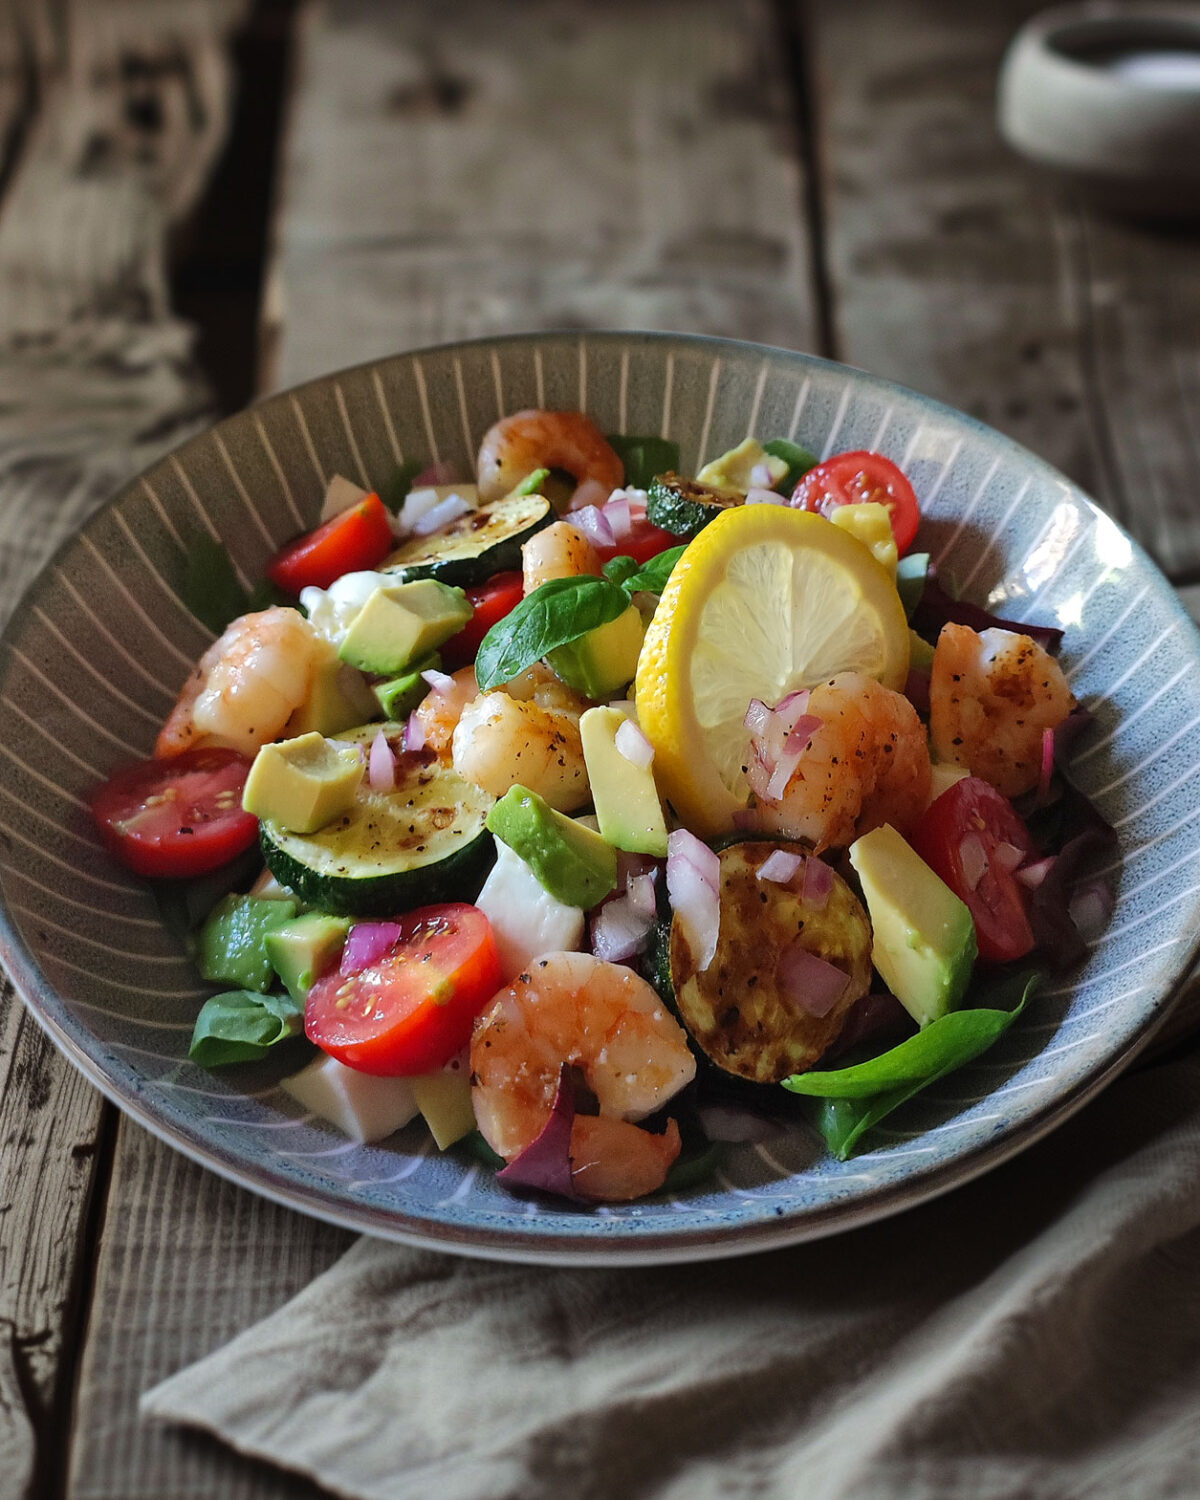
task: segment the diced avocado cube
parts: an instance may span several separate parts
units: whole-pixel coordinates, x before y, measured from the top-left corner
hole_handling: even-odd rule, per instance
[[[302,1005],[316,980],[337,962],[350,927],[350,919],[317,912],[312,912],[296,917],[268,931],[265,937],[265,949],[272,967],[294,999]]]
[[[744,493],[754,485],[753,471],[762,466],[770,479],[765,488],[771,488],[787,475],[789,466],[785,460],[771,455],[756,439],[749,438],[704,466],[695,477],[698,483],[724,489],[734,489]]]
[[[592,908],[617,886],[616,850],[599,835],[549,806],[538,794],[516,784],[490,809],[486,826],[528,864],[546,891],[560,902],[586,910]]]
[[[410,1080],[417,1105],[431,1132],[439,1150],[444,1150],[476,1128],[468,1071],[464,1068],[456,1072],[444,1071],[414,1077]]]
[[[635,606],[631,605],[617,619],[588,632],[574,641],[556,648],[548,653],[546,660],[557,675],[569,686],[593,699],[611,698],[634,678],[645,630],[642,616]]]
[[[667,828],[651,766],[640,766],[626,758],[617,745],[617,735],[623,723],[630,722],[620,709],[600,706],[587,710],[581,717],[579,724],[588,776],[600,831],[606,842],[621,850],[667,857]]]
[[[439,653],[433,652],[413,664],[409,671],[374,685],[373,692],[378,704],[383,710],[388,719],[399,723],[407,717],[429,693],[429,686],[420,674],[425,670],[441,670],[441,659]]]
[[[265,745],[257,753],[243,791],[243,810],[297,833],[311,833],[333,821],[353,805],[364,774],[365,760],[359,747],[333,743],[314,731],[294,739]]]
[[[399,675],[459,631],[471,618],[474,610],[462,591],[429,578],[383,588],[374,591],[351,624],[339,650],[343,660],[366,671],[383,675]]]
[[[910,628],[909,632],[910,650],[910,669],[919,672],[931,672],[936,649]]]
[[[890,825],[884,825],[856,840],[847,853],[859,877],[873,926],[872,961],[891,991],[921,1027],[952,1010],[967,989],[977,951],[975,927],[968,908]]]
[[[286,737],[295,738],[314,732],[324,736],[333,736],[367,722],[378,716],[379,706],[363,674],[356,668],[341,661],[331,649],[329,657],[321,662],[315,672],[305,701],[293,714],[286,727]]]
[[[966,767],[950,763],[934,762],[931,767],[931,779],[929,797],[930,804],[956,783],[971,774]]]
[[[829,520],[864,544],[882,566],[895,578],[898,564],[898,552],[887,508],[882,504],[871,502],[838,506],[829,513]]]
[[[261,898],[248,895],[229,894],[217,904],[200,930],[197,947],[197,965],[203,979],[264,993],[269,988],[275,976],[265,945],[266,934],[296,917],[296,902]]]

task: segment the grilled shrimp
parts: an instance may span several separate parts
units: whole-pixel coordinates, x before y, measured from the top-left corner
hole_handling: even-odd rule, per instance
[[[522,547],[523,591],[527,596],[543,583],[553,579],[573,577],[586,574],[599,575],[602,571],[596,551],[586,536],[566,521],[559,521],[535,533]]]
[[[236,618],[205,653],[185,683],[178,700],[158,736],[154,754],[166,758],[200,746],[230,747],[252,756],[262,745],[279,737],[292,714],[307,698],[315,671],[322,661],[336,658],[332,647],[318,636],[305,618],[291,608],[275,607]]]
[[[746,816],[746,824],[761,831],[805,839],[819,852],[828,847],[846,847],[858,837],[887,822],[903,834],[911,829],[927,804],[931,773],[926,734],[915,709],[906,698],[861,673],[843,672],[812,690],[806,712],[820,721],[778,801],[761,800]]]
[[[537,664],[501,689],[482,694],[466,706],[453,733],[452,750],[454,768],[460,775],[499,798],[517,782],[542,796],[553,808],[571,813],[588,802],[590,793],[578,720],[587,703],[558,680],[549,669]]]
[[[449,692],[431,691],[416,708],[415,715],[424,732],[424,745],[440,754],[449,754],[454,732],[466,707],[478,697],[479,693],[473,664],[453,673],[454,689]]]
[[[503,497],[538,467],[554,468],[568,471],[580,485],[592,481],[603,490],[601,502],[625,481],[623,462],[590,419],[581,413],[527,409],[502,418],[486,432],[479,451],[477,463],[479,499],[485,503]]]
[[[961,624],[944,624],[938,639],[930,682],[930,727],[934,751],[940,760],[963,766],[1012,799],[1036,786],[1041,768],[1043,732],[1062,723],[1076,704],[1059,664],[1033,638],[998,628],[977,632]]]
[[[472,1095],[479,1130],[492,1148],[510,1161],[534,1141],[548,1120],[564,1064],[580,1068],[599,1105],[599,1115],[576,1115],[571,1134],[572,1183],[581,1196],[595,1200],[630,1200],[659,1189],[681,1146],[675,1120],[661,1136],[641,1129],[635,1124],[663,1106],[694,1077],[696,1064],[683,1031],[650,985],[628,969],[582,953],[544,954],[497,996],[476,1021],[470,1052]]]

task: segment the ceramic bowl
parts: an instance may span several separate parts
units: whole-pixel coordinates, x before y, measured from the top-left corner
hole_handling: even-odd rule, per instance
[[[501,338],[404,354],[320,379],[218,424],[132,482],[56,555],[26,595],[0,643],[0,951],[34,1015],[81,1070],[136,1120],[206,1166],[281,1203],[369,1233],[475,1255],[568,1263],[672,1261],[741,1253],[855,1226],[948,1189],[1018,1151],[1086,1101],[1128,1060],[1160,1018],[1200,934],[1200,640],[1161,575],[1136,545],[1068,480],[1006,438],[949,408],[861,372],[784,350],[677,335],[592,333]],[[179,599],[185,548],[207,532],[225,542],[244,581],[254,580],[279,544],[315,520],[331,473],[378,486],[405,459],[471,461],[481,435],[499,414],[534,405],[588,410],[606,432],[660,433],[680,442],[685,472],[749,434],[793,436],[820,454],[865,447],[887,453],[910,474],[923,504],[923,542],[960,592],[1007,615],[1064,627],[1063,661],[1077,695],[1097,713],[1094,733],[1075,759],[1074,776],[1119,830],[1117,914],[1080,969],[1056,981],[991,1052],[897,1112],[857,1158],[838,1164],[798,1125],[766,1144],[735,1147],[715,1177],[687,1191],[626,1206],[586,1209],[514,1198],[462,1150],[439,1155],[417,1125],[376,1146],[355,1146],[289,1101],[269,1068],[206,1073],[186,1061],[192,1021],[206,992],[144,885],[118,868],[100,847],[85,807],[89,792],[118,762],[149,753],[157,727],[210,636]]]
[[[1163,3],[1134,7],[1092,2],[1060,6],[1036,15],[1018,32],[1002,64],[998,97],[998,124],[1009,144],[1036,164],[1074,184],[1105,207],[1140,216],[1177,220],[1200,218],[1200,4]]]

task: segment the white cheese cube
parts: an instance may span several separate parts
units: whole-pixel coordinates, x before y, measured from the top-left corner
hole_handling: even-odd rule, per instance
[[[362,502],[367,496],[369,492],[340,475],[334,475],[329,482],[320,515],[320,521],[325,522]]]
[[[302,1071],[283,1082],[282,1088],[308,1110],[333,1124],[350,1138],[362,1144],[382,1140],[410,1122],[419,1111],[410,1081],[405,1078],[379,1077],[351,1069],[330,1056],[321,1056]]]
[[[476,902],[488,918],[495,934],[504,978],[509,980],[526,968],[533,957],[546,952],[579,950],[584,937],[585,921],[582,909],[564,904],[548,893],[528,865],[507,845],[497,839],[497,860]]]

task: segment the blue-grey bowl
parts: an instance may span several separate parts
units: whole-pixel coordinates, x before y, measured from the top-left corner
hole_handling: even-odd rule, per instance
[[[75,1064],[132,1117],[207,1167],[290,1206],[372,1234],[468,1254],[563,1263],[665,1262],[748,1252],[856,1226],[947,1190],[1021,1150],[1095,1095],[1151,1034],[1197,946],[1200,929],[1200,638],[1152,562],[1074,484],[1016,444],[960,413],[879,378],[797,353],[696,336],[588,333],[490,339],[405,354],[322,378],[218,424],[133,481],[56,555],[31,588],[0,641],[0,951],[31,1011]],[[378,487],[403,460],[471,462],[482,433],[500,415],[529,405],[586,409],[605,431],[657,433],[680,442],[685,472],[749,434],[792,436],[820,454],[866,447],[892,456],[911,477],[923,505],[923,543],[959,592],[1006,615],[1063,627],[1063,661],[1076,693],[1098,719],[1072,773],[1119,831],[1117,912],[1082,966],[1049,987],[994,1050],[895,1114],[857,1158],[838,1164],[802,1126],[732,1151],[716,1177],[690,1190],[621,1207],[582,1209],[514,1198],[463,1152],[438,1155],[418,1125],[377,1146],[357,1146],[299,1110],[268,1071],[204,1072],[185,1060],[193,1019],[206,992],[145,887],[102,850],[87,815],[87,794],[118,762],[149,754],[157,728],[210,635],[179,600],[188,541],[207,532],[223,540],[247,583],[283,541],[315,521],[331,473]]]

